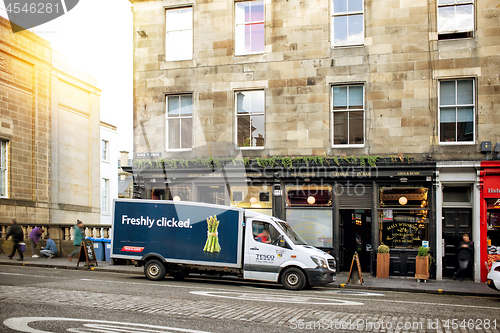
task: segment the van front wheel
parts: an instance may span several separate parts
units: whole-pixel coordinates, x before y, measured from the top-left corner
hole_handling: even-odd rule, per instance
[[[158,260],[154,259],[147,262],[144,267],[144,273],[147,278],[154,281],[158,281],[163,279],[165,277],[166,273],[166,269],[162,262]]]
[[[295,268],[292,267],[285,270],[281,277],[281,282],[285,289],[292,290],[299,290],[303,289],[306,285],[307,284],[306,277],[302,270]]]

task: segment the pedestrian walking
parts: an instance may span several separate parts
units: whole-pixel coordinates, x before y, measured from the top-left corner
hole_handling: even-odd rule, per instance
[[[7,240],[11,235],[12,237],[12,241],[14,244],[12,252],[9,256],[8,254],[9,259],[12,259],[16,251],[16,249],[19,254],[19,258],[18,261],[23,261],[23,253],[19,247],[19,243],[23,242],[24,235],[23,231],[20,225],[18,225],[16,219],[12,219],[11,224],[7,233],[6,238]]]
[[[458,279],[463,282],[465,272],[469,264],[473,259],[473,242],[469,238],[469,234],[463,234],[463,239],[460,243],[457,251],[458,251],[459,270],[454,274],[454,279],[460,278]]]
[[[42,256],[50,259],[54,257],[58,250],[57,251],[57,247],[55,243],[50,237],[48,234],[45,237],[46,242],[46,246],[41,249],[40,253]]]
[[[28,237],[31,245],[32,258],[38,258],[37,252],[37,248],[38,242],[39,242],[44,231],[44,229],[40,227],[35,227],[30,233]]]
[[[77,220],[77,224],[73,226],[74,238],[73,245],[75,246],[75,250],[71,253],[68,256],[69,261],[72,261],[72,257],[76,254],[80,252],[80,250],[81,244],[85,237],[83,222],[79,220]]]

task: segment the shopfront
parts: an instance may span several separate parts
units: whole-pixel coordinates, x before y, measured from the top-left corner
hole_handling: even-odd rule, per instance
[[[481,281],[485,283],[488,270],[494,261],[500,261],[500,161],[483,161],[481,164],[481,181],[482,185],[481,196],[481,262],[487,264],[481,265]]]
[[[410,165],[393,164],[375,167],[335,166],[307,166],[299,165],[292,168],[262,168],[252,164],[242,169],[229,166],[222,169],[199,169],[191,168],[172,170],[134,170],[134,181],[137,197],[148,199],[194,201],[235,206],[270,215],[286,220],[308,244],[330,253],[336,257],[340,271],[348,271],[354,254],[358,252],[362,270],[366,273],[374,273],[376,269],[376,250],[382,242],[391,248],[391,263],[390,270],[392,275],[407,276],[414,275],[417,250],[420,245],[435,247],[435,229],[433,184],[436,164]]]

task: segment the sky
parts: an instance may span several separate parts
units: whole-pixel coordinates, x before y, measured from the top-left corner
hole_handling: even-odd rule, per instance
[[[100,103],[101,121],[117,126],[118,132],[118,151],[127,150],[132,157],[133,145],[133,29],[131,3],[127,0],[81,0],[74,8],[65,14],[51,21],[31,29],[35,34],[51,42],[53,49],[66,56],[69,64],[96,78],[98,88],[102,90]],[[0,0],[0,15],[6,17],[4,0]]]

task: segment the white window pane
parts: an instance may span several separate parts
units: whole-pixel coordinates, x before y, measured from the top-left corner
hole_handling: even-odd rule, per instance
[[[444,81],[440,82],[440,105],[456,105],[455,90],[455,81]]]
[[[474,113],[472,107],[466,107],[468,108],[463,107],[465,108],[458,108],[457,111],[457,122],[473,122]]]
[[[235,23],[237,24],[241,24],[247,22],[246,19],[249,15],[250,8],[249,7],[249,3],[247,2],[237,2],[235,8]]]
[[[363,1],[361,0],[348,0],[348,9],[350,12],[355,11],[362,11],[363,9]]]
[[[347,17],[345,16],[336,16],[338,17],[333,17],[334,41],[334,45],[343,45],[347,44]]]
[[[464,5],[456,6],[455,27],[456,31],[472,31],[474,27],[473,6],[472,4],[467,4],[469,5]]]
[[[364,40],[363,27],[363,15],[350,15],[352,16],[348,16],[348,44],[363,44]]]
[[[184,8],[180,10],[181,12],[180,17],[181,15],[181,21],[177,30],[191,30],[193,26],[193,19],[192,8],[190,7],[188,8]]]
[[[187,30],[192,29],[193,23],[192,8],[184,8],[180,9],[174,9],[166,11],[166,31],[168,32],[172,31]]]
[[[192,146],[192,118],[185,118],[181,119],[181,148],[191,148]]]
[[[251,132],[252,130],[251,136],[252,146],[264,146],[264,116],[252,116],[251,119]]]
[[[179,115],[179,96],[169,96],[168,99],[168,116],[170,117]]]
[[[457,1],[453,0],[438,0],[438,5],[454,4]]]
[[[168,142],[169,140],[168,148],[171,149],[179,149],[180,147],[180,119],[169,119],[168,122]]]
[[[192,30],[185,31],[177,31],[168,33],[167,38],[166,57],[168,61],[183,60],[187,60],[192,59],[192,49],[193,39]]]
[[[245,26],[243,25],[238,25],[237,27],[236,25],[235,38],[236,36],[235,45],[235,51],[237,55],[245,54]]]
[[[248,104],[246,105],[244,105],[244,103],[245,99],[249,100],[248,99],[246,96],[245,92],[237,92],[236,95],[236,103],[237,113],[248,113],[248,108],[249,108]],[[247,111],[244,110],[245,106],[247,107]]]
[[[251,16],[250,18],[251,22],[264,21],[264,8],[263,1],[253,1],[255,2],[251,2]]]
[[[192,115],[192,96],[190,95],[184,95],[180,97],[181,103],[180,112],[181,116],[188,116]]]
[[[347,12],[347,0],[333,0],[333,12],[336,13],[342,13]]]
[[[334,110],[339,109],[347,109],[347,87],[334,87],[332,88],[333,98],[333,108]]]
[[[454,26],[455,26],[454,22],[455,14],[455,8],[454,6],[450,6],[448,7],[439,7],[438,10],[438,32],[441,33],[447,32],[454,31]]]
[[[361,86],[351,86],[353,87],[349,87],[349,108],[352,109],[361,109],[363,106],[363,87]]]
[[[254,24],[250,26],[251,28],[251,47],[250,45],[251,52],[263,52],[265,43],[264,40],[264,25],[263,23],[261,24]]]
[[[440,117],[440,122],[443,123],[455,123],[456,121],[456,109],[454,108],[441,108]]]
[[[245,42],[245,53],[251,53],[251,25],[245,25],[245,36],[244,34]]]
[[[473,81],[471,80],[458,80],[457,83],[457,104],[459,105],[468,104],[472,104],[474,103],[473,98]]]
[[[173,10],[167,10],[166,13],[166,32],[170,31],[181,30],[180,27],[182,24],[182,17],[181,12],[178,8]]]
[[[251,104],[251,113],[263,113],[265,104],[264,97],[264,91],[255,91],[251,92],[251,94],[252,99]]]
[[[192,59],[193,49],[193,30],[187,30],[179,33],[180,37],[182,41],[179,45],[179,60],[188,60]]]

